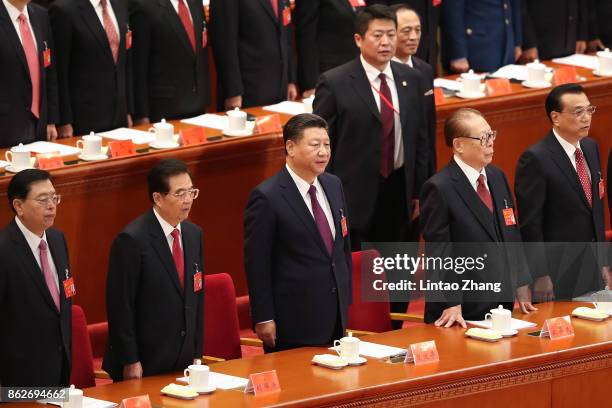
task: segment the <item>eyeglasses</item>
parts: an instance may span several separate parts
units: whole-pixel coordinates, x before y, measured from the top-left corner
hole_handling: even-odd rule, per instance
[[[479,137],[465,136],[461,137],[477,140],[479,140],[482,147],[487,146],[491,141],[495,141],[496,139],[497,131],[493,130],[483,132],[481,136]]]
[[[569,112],[570,111],[559,111],[559,113],[566,113],[571,114],[579,118],[584,117],[584,115],[589,114],[587,115],[592,116],[596,111],[596,106],[590,105],[589,106],[578,108],[573,111]]]
[[[184,190],[174,193],[166,193],[167,195],[171,195],[183,201],[185,201],[188,197],[194,200],[198,197],[199,193],[199,189],[195,188],[191,188],[191,189]]]
[[[39,198],[29,199],[38,202],[41,206],[45,206],[49,204],[51,204],[57,206],[61,201],[61,195],[54,195],[52,196],[48,196]]]

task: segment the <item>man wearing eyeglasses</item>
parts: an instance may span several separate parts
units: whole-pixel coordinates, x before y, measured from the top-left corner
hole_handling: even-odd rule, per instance
[[[149,197],[153,208],[132,222],[116,237],[111,248],[107,281],[107,310],[109,329],[109,339],[103,365],[104,369],[117,381],[181,370],[193,362],[193,358],[201,358],[203,345],[203,241],[201,228],[186,220],[199,190],[193,186],[190,171],[185,163],[175,159],[163,159],[148,174]]]
[[[521,156],[517,165],[515,184],[515,190],[521,222],[521,232],[523,241],[531,243],[527,252],[534,281],[534,299],[540,301],[571,299],[602,289],[609,284],[609,268],[603,252],[594,243],[605,241],[603,196],[603,179],[597,143],[588,136],[595,107],[590,102],[582,87],[577,84],[565,84],[554,88],[547,97],[545,107],[552,129],[541,141],[527,149]],[[534,244],[546,242],[555,244]]]
[[[10,181],[7,194],[10,207],[16,216],[0,234],[0,320],[2,324],[0,339],[0,385],[5,386],[38,386],[54,387],[68,385],[71,365],[71,298],[75,292],[69,264],[68,250],[63,233],[52,228],[60,198],[56,193],[48,172],[37,169],[28,169],[17,173]]]
[[[439,277],[445,282],[459,284],[460,289],[452,292],[433,291],[426,293],[425,322],[444,327],[450,327],[456,324],[466,327],[465,320],[483,320],[487,312],[501,304],[512,311],[515,296],[519,301],[521,310],[525,313],[536,310],[530,302],[528,286],[531,281],[526,261],[520,245],[521,236],[515,219],[513,197],[504,173],[492,164],[496,134],[478,110],[463,108],[453,113],[445,122],[444,132],[446,143],[453,151],[453,158],[449,164],[424,184],[421,196],[421,228],[426,244],[427,257],[451,257],[457,260],[469,255],[474,258],[483,257],[484,268],[466,272],[428,270],[426,275],[431,281]],[[500,292],[474,290],[471,282],[500,283]],[[469,290],[464,289],[467,279]]]

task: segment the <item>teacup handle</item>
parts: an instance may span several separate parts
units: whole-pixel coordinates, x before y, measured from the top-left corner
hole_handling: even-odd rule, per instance
[[[6,161],[12,163],[13,154],[12,153],[10,150],[7,150],[5,153],[5,157]],[[9,157],[10,154],[10,159]]]
[[[340,352],[338,348],[339,348],[341,344],[340,340],[335,340],[333,344],[333,348],[340,357]]]
[[[484,319],[485,321],[490,320],[492,320],[492,315],[491,313],[487,313],[486,315],[485,313],[485,319]]]
[[[82,140],[78,140],[76,143],[76,147],[81,150],[83,150],[84,146],[84,141]]]
[[[188,379],[188,384],[189,382],[189,376],[190,372],[189,369],[185,369],[183,373],[185,378],[186,376]]]
[[[156,129],[154,127],[151,127],[147,130],[149,131],[147,132],[156,133]]]

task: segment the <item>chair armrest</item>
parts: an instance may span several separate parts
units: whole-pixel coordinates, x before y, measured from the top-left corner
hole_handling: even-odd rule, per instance
[[[260,339],[256,338],[241,337],[240,340],[240,344],[243,345],[248,346],[263,347],[263,343]]]
[[[418,322],[421,323],[424,321],[424,316],[415,314],[399,313],[390,313],[390,316],[391,320],[402,321]]]
[[[94,373],[94,377],[98,379],[109,379],[111,378],[109,374],[106,371],[102,370],[95,370]]]
[[[345,334],[348,336],[349,331],[352,335],[354,337],[362,337],[367,335],[376,334],[376,332],[359,330],[347,329],[346,328]]]
[[[225,359],[216,357],[202,355],[202,364],[204,364],[208,365],[220,362],[222,362],[226,361]]]

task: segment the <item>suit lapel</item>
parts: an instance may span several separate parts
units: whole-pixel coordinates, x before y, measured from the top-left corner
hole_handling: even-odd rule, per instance
[[[192,236],[187,232],[183,224],[181,227],[181,233],[184,262],[184,282],[185,306],[190,307],[194,303],[193,288],[193,274],[196,272],[195,267],[195,246],[197,245],[194,241]],[[202,267],[198,265],[200,269]]]
[[[59,241],[49,234],[47,234],[47,243],[53,259],[58,279],[59,287],[60,308],[63,309],[67,306],[66,301],[65,292],[63,284],[64,280],[70,278],[71,273],[67,267],[69,262],[66,258],[66,253],[63,246],[63,242]]]
[[[190,54],[195,57],[194,52],[184,27],[177,13],[172,5],[169,0],[158,0],[158,4],[162,9],[163,14],[165,15],[166,19],[170,24],[176,33],[180,40],[180,41]],[[192,17],[193,20],[193,14]]]
[[[349,75],[352,79],[351,83],[355,91],[363,101],[371,112],[379,122],[381,121],[380,112],[376,104],[371,86],[364,69],[359,58],[354,60],[352,69]]]
[[[497,241],[497,236],[492,222],[493,218],[491,214],[486,207],[476,192],[463,172],[453,159],[449,165],[449,170],[454,181],[453,184],[459,195],[477,220],[489,235],[493,241]]]
[[[323,189],[329,203],[333,219],[335,230],[334,242],[337,240],[342,238],[341,228],[340,221],[340,211],[342,207],[341,203],[337,201],[336,194],[332,194],[332,189],[326,177],[322,175],[317,178]]]
[[[279,19],[275,14],[271,4],[271,0],[257,0],[260,2],[270,18],[271,18],[277,28],[278,28],[279,23]],[[277,2],[279,14],[279,16],[282,11],[279,4],[278,6],[278,0],[273,0]]]
[[[497,223],[501,226],[500,230],[502,241],[506,241],[506,236],[507,228],[504,228],[505,222],[503,211],[506,208],[510,208],[514,211],[512,198],[509,192],[504,188],[505,184],[504,180],[496,173],[492,172],[487,168],[485,169],[487,176],[488,184],[492,197],[494,208],[496,213],[495,216]]]
[[[197,12],[196,7],[201,7],[201,1],[199,6],[197,2],[194,3],[192,0],[187,1],[189,7],[192,18],[194,30],[195,46],[196,51],[197,49],[202,47],[202,42],[203,22],[201,18],[197,18],[196,16],[200,16],[200,12]]]
[[[596,199],[600,199],[598,195],[599,191],[598,184],[601,172],[599,168],[595,164],[597,163],[596,152],[593,152],[589,149],[584,147],[581,142],[581,147],[591,175],[591,192],[594,203]]]
[[[151,210],[149,214],[149,231],[151,238],[151,244],[161,261],[180,296],[183,296],[183,292],[181,289],[176,268],[166,237],[164,236],[163,231],[159,222]]]
[[[103,26],[99,19],[93,6],[89,0],[80,0],[79,7],[81,11],[81,15],[93,35],[96,39],[102,51],[106,56],[108,58],[112,59],[112,54],[107,36]],[[117,9],[114,6],[113,4],[113,9]]]
[[[396,88],[399,101],[398,100],[398,105],[400,108],[400,117],[402,129],[406,129],[407,123],[407,111],[406,107],[411,106],[408,102],[408,95],[406,91],[405,93],[402,85],[408,81],[397,71],[396,64],[390,62],[392,70],[394,76],[394,80]]]
[[[551,158],[560,169],[576,192],[585,206],[589,209],[592,209],[589,205],[585,194],[580,183],[577,173],[565,151],[556,138],[552,131],[551,131],[546,139],[546,144],[551,154]]]
[[[20,60],[29,80],[29,71],[23,47],[15,30],[13,23],[10,19],[10,17],[6,8],[2,2],[0,2],[0,19],[1,25],[4,29],[13,46]]]
[[[285,167],[282,168],[279,184],[281,188],[281,193],[292,209],[305,226],[323,252],[329,256],[329,254],[318,229],[316,225],[313,217],[309,210],[296,185]]]

